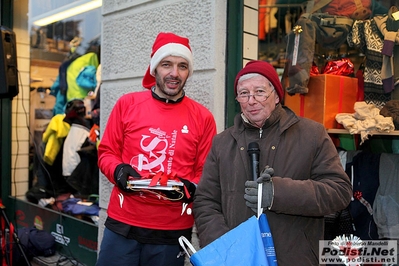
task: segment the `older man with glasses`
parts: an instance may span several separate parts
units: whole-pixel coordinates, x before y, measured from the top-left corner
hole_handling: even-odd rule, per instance
[[[324,220],[323,216],[344,209],[350,202],[352,191],[350,181],[341,164],[336,148],[322,124],[295,115],[293,111],[281,104],[284,94],[280,80],[273,66],[263,61],[251,61],[237,74],[234,87],[236,98],[242,110],[235,118],[233,126],[215,136],[203,170],[202,177],[197,188],[194,201],[194,215],[202,248],[256,213],[258,201],[258,183],[263,183],[262,196],[260,203],[268,219],[274,241],[275,249],[279,266],[290,265],[319,265],[318,253],[319,249],[319,240],[323,240],[324,230]],[[259,164],[261,175],[253,177],[252,165],[248,151],[254,142],[259,145]]]

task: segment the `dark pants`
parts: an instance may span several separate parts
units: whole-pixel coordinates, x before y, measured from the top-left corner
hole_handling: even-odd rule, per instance
[[[184,255],[180,255],[180,249],[179,245],[165,245],[143,244],[133,239],[128,239],[105,228],[99,255],[96,266],[105,266],[118,265],[122,266],[126,265],[131,266],[184,266]]]

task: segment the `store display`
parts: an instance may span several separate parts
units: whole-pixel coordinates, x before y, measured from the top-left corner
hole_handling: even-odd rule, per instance
[[[315,37],[316,35],[314,25],[309,19],[300,16],[294,28],[287,36],[286,60],[284,70],[282,81],[283,87],[289,95],[308,93],[308,84],[315,51]]]
[[[384,116],[385,117],[392,117],[395,128],[395,130],[399,130],[399,100],[390,100],[390,101],[386,103],[382,109],[380,110],[380,114]]]
[[[352,76],[354,73],[354,64],[347,58],[340,58],[342,59],[330,60],[328,61],[322,70],[321,74],[329,74],[345,76]]]
[[[389,9],[388,14],[379,15],[367,20],[356,20],[353,25],[347,39],[350,47],[354,47],[364,54],[365,58],[364,63],[364,99],[367,103],[371,103],[380,108],[386,104],[389,100],[399,99],[396,77],[399,75],[399,47],[393,43],[397,43],[396,35],[399,28],[399,24],[396,18],[398,9],[394,6]]]
[[[347,129],[350,134],[360,134],[361,138],[361,144],[371,136],[375,134],[382,133],[389,133],[395,129],[392,117],[385,117],[380,114],[380,110],[375,105],[364,102],[356,102],[353,108],[355,112],[349,113],[343,112],[337,114],[335,118],[338,123],[343,125],[345,129]]]
[[[326,6],[322,8],[322,12],[328,13],[332,15],[339,15],[348,17],[359,20],[367,19],[371,16],[372,10],[371,11],[372,5],[372,0],[356,0],[348,1],[334,0],[330,0],[330,3]],[[322,0],[318,1],[322,3]]]
[[[44,131],[45,131],[53,116],[53,109],[55,102],[55,97],[49,94],[49,88],[37,87],[39,88],[31,88],[30,99],[30,133],[33,137],[30,139],[31,143],[37,146],[36,148],[40,146],[42,139],[42,135]]]
[[[346,38],[351,29],[354,20],[345,16],[336,15],[332,15],[328,13],[315,13],[313,14],[308,14],[308,18],[312,21],[314,26],[316,30],[316,42],[324,47],[332,49],[338,49],[342,44],[346,43]]]
[[[373,207],[373,212],[374,222],[376,223],[378,235],[380,239],[399,239],[399,189],[399,180],[397,175],[399,168],[398,169],[399,161],[399,154],[392,154],[382,153],[380,158],[379,177],[379,186],[376,192]]]
[[[309,84],[308,83],[309,91],[307,94],[298,94],[291,96],[286,94],[284,101],[284,104],[293,110],[298,115],[302,117],[306,117],[321,123],[328,129],[336,128],[339,126],[335,120],[336,113],[354,113],[354,103],[356,102],[357,94],[357,88],[358,84],[356,78],[327,74],[319,75],[310,77]]]

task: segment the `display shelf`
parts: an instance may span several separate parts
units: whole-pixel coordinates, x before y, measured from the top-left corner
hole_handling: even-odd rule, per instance
[[[352,134],[346,129],[327,129],[327,132],[330,134]],[[393,130],[395,131],[387,132],[381,132],[375,133],[372,135],[386,135],[395,136],[399,136],[399,130]]]

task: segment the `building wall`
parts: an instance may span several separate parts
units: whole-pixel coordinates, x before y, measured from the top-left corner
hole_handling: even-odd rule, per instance
[[[186,94],[206,106],[214,114],[219,132],[224,129],[225,95],[225,58],[226,20],[227,16],[226,11],[227,0],[138,0],[127,0],[123,1],[103,1],[102,44],[101,58],[102,68],[101,103],[101,123],[100,128],[105,128],[109,114],[117,99],[125,93],[142,90],[141,81],[150,61],[151,48],[157,34],[162,31],[170,31],[189,38],[194,57],[194,74],[188,81],[186,85]],[[101,243],[103,228],[109,196],[112,187],[110,183],[104,176],[100,174],[100,204],[101,208],[99,226],[99,243]]]
[[[243,16],[244,20],[243,25],[243,37],[242,35],[243,41],[243,66],[249,61],[258,59],[258,11],[259,7],[258,0],[245,0],[244,3]]]
[[[17,59],[19,86],[19,92],[18,96],[14,97],[12,101],[12,126],[11,177],[11,190],[12,195],[21,198],[25,198],[25,193],[28,189],[29,173],[29,120],[30,100],[29,75],[30,45],[28,27],[27,20],[28,22],[28,0],[22,0],[18,1],[14,1],[13,30],[16,34],[17,48]]]

